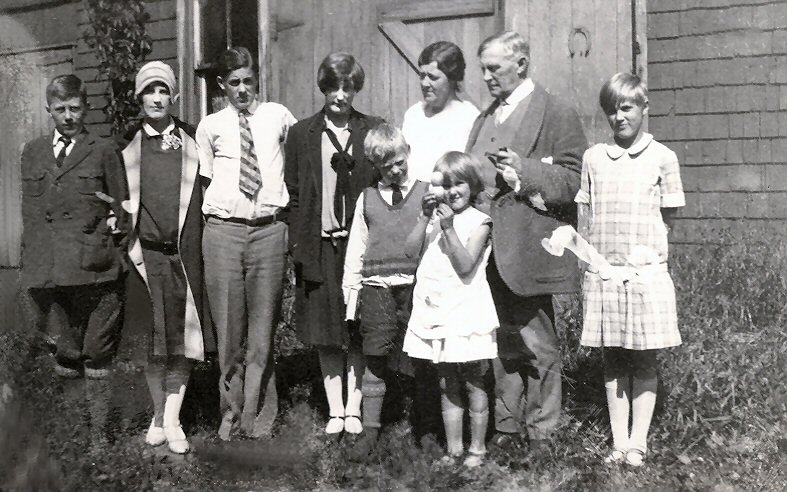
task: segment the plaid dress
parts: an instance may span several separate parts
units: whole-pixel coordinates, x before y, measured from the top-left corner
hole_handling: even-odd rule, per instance
[[[638,142],[627,150],[615,145],[598,144],[587,150],[583,159],[581,186],[574,201],[590,206],[590,227],[588,240],[627,280],[602,279],[597,272],[588,271],[583,279],[584,322],[581,345],[594,347],[606,346],[638,350],[656,349],[680,345],[674,286],[666,265],[668,254],[667,230],[661,215],[661,208],[682,207],[685,203],[676,155],[646,132]]]

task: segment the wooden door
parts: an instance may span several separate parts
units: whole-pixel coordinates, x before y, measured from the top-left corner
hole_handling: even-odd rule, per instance
[[[644,0],[506,0],[506,28],[520,32],[531,43],[531,76],[554,94],[568,98],[579,113],[587,136],[591,143],[610,140],[611,134],[605,116],[598,103],[598,93],[604,82],[616,72],[634,70],[645,76],[645,29]]]
[[[4,134],[0,146],[0,267],[19,267],[21,251],[21,177],[20,159],[22,148],[26,142],[52,131],[54,126],[46,110],[45,90],[48,83],[54,76],[73,72],[73,55],[71,47],[66,48],[39,52],[0,55],[0,63],[4,68],[0,73],[0,101],[7,101],[0,112],[0,126]]]
[[[352,53],[366,70],[365,88],[356,96],[355,107],[360,111],[379,116],[399,126],[407,108],[421,99],[418,76],[414,66],[421,49],[434,41],[445,40],[455,42],[463,51],[468,65],[460,96],[480,105],[488,100],[475,54],[480,41],[503,26],[498,0],[424,0],[420,1],[362,0],[305,0],[293,2],[279,0],[272,7],[273,29],[271,41],[270,99],[285,104],[299,119],[318,111],[325,100],[316,85],[317,68],[324,57],[332,51],[346,51]]]
[[[551,92],[568,98],[578,110],[590,142],[605,140],[608,135],[607,125],[598,104],[598,91],[605,80],[617,71],[632,70],[632,4],[644,8],[644,0],[489,0],[301,0],[297,1],[269,0],[271,17],[269,99],[285,104],[299,118],[311,115],[321,107],[323,98],[316,86],[316,71],[323,57],[332,51],[347,51],[355,55],[366,70],[366,86],[356,97],[355,105],[358,110],[380,116],[400,125],[405,109],[421,99],[415,64],[421,49],[436,40],[450,40],[462,48],[467,64],[463,96],[482,108],[489,104],[490,99],[480,73],[476,53],[480,41],[504,28],[518,31],[529,40],[531,47],[531,75]]]

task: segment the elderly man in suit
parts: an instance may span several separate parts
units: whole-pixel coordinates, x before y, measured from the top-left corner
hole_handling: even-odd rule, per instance
[[[483,171],[486,188],[484,193],[493,222],[493,257],[489,264],[488,277],[501,324],[498,334],[499,357],[493,363],[496,385],[494,444],[504,446],[517,441],[521,432],[526,431],[534,453],[548,450],[548,441],[559,419],[561,403],[561,365],[552,299],[554,294],[577,291],[578,273],[576,262],[568,257],[553,257],[543,250],[539,242],[560,225],[576,222],[576,208],[573,201],[580,184],[581,159],[587,143],[581,124],[575,111],[534,83],[529,76],[529,45],[517,32],[502,32],[486,39],[479,47],[478,54],[484,79],[494,101],[477,119],[468,141],[467,150],[488,164]]]
[[[87,109],[85,85],[77,76],[63,75],[54,78],[46,89],[47,109],[55,124],[55,132],[29,142],[24,148],[21,161],[23,188],[22,212],[23,222],[21,285],[28,293],[39,313],[46,321],[47,331],[54,345],[57,374],[63,377],[105,378],[117,337],[117,323],[121,310],[119,280],[123,270],[120,251],[113,236],[115,227],[113,215],[122,217],[120,204],[127,194],[119,158],[112,144],[89,133],[83,124]]]

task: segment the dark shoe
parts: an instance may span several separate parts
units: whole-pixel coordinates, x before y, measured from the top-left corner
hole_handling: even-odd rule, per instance
[[[365,428],[358,439],[348,451],[348,458],[350,461],[362,463],[368,461],[377,444],[379,433],[379,429],[373,428]]]
[[[489,446],[495,449],[508,452],[521,448],[523,444],[521,436],[517,433],[509,433],[496,431],[489,442]]]

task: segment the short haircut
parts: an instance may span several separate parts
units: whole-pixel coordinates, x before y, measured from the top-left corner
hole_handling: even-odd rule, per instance
[[[357,92],[363,88],[365,79],[365,73],[362,67],[351,54],[344,52],[335,52],[326,56],[321,63],[318,70],[317,83],[320,90],[324,94],[330,91],[337,90],[340,88],[351,89]]]
[[[501,44],[508,52],[509,56],[513,56],[517,58],[522,57],[530,60],[530,48],[528,43],[519,33],[512,31],[503,31],[487,38],[482,42],[478,49],[477,55],[480,57],[485,50],[492,44]]]
[[[434,171],[442,173],[444,180],[448,180],[452,182],[462,181],[468,184],[471,192],[471,202],[475,202],[476,198],[484,189],[484,183],[481,174],[481,166],[476,157],[466,153],[457,151],[449,151],[439,158],[434,167]]]
[[[57,76],[47,85],[46,92],[46,96],[47,104],[50,104],[53,99],[67,100],[75,97],[79,97],[84,105],[87,105],[87,94],[86,87],[82,80],[76,76],[71,74]]]
[[[403,153],[409,156],[410,148],[405,139],[400,129],[387,123],[382,123],[369,130],[364,140],[364,152],[367,159],[374,163],[381,163],[389,159],[399,153]]]
[[[251,52],[246,47],[232,47],[225,50],[219,57],[217,63],[218,75],[225,79],[232,71],[242,68],[250,68],[254,73],[256,78],[257,72],[255,68],[256,64]]]
[[[629,73],[622,72],[614,74],[602,87],[599,96],[599,103],[606,115],[616,112],[619,104],[624,101],[629,101],[634,103],[641,107],[645,106],[648,100],[647,95],[647,88],[645,83],[639,76]]]
[[[438,69],[443,72],[450,81],[457,82],[463,81],[466,65],[462,51],[456,44],[446,41],[438,41],[427,46],[420,54],[417,62],[419,67],[425,65],[436,62]]]

